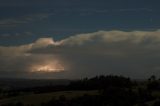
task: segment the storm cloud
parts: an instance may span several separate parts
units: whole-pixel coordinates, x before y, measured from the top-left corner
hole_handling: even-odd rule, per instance
[[[113,30],[111,31],[99,31],[91,33],[87,33],[79,34],[57,41],[52,38],[40,38],[36,41],[32,43],[23,45],[15,46],[0,46],[0,65],[1,63],[0,70],[1,76],[8,76],[17,77],[22,76],[35,78],[36,77],[47,78],[45,77],[54,78],[73,78],[90,77],[96,75],[107,74],[111,74],[122,75],[131,77],[136,78],[144,78],[149,76],[153,74],[160,75],[160,49],[159,51],[160,45],[160,30],[150,31],[127,31]],[[52,73],[48,75],[48,73],[31,73],[31,67],[34,65],[42,65],[47,62],[51,62],[60,64],[64,67],[65,71],[64,72]]]

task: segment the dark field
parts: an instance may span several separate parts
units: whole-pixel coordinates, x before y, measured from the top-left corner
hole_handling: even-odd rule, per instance
[[[143,80],[132,80],[129,78],[124,77],[120,76],[114,76],[108,75],[110,76],[97,76],[89,79],[85,78],[81,80],[46,80],[41,80],[13,79],[1,79],[1,84],[0,82],[1,87],[0,92],[0,106],[160,106],[160,80],[158,79],[154,76],[152,76],[148,79],[141,81]]]

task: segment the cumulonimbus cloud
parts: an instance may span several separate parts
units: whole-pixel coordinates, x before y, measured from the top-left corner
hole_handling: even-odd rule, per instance
[[[73,77],[90,76],[100,74],[118,74],[130,76],[135,77],[143,77],[147,76],[151,74],[155,74],[160,75],[159,71],[160,55],[160,49],[159,51],[160,43],[160,30],[152,31],[129,31],[131,32],[124,31],[114,30],[112,31],[100,31],[91,33],[79,34],[63,39],[59,41],[54,41],[53,38],[40,38],[36,41],[30,44],[23,45],[17,46],[12,46],[8,47],[0,46],[0,59],[1,57],[0,63],[4,64],[0,68],[0,72],[6,72],[3,70],[7,70],[9,74],[11,72],[15,74],[20,73],[27,72],[32,64],[35,64],[41,61],[56,61],[60,59],[62,61],[62,65],[66,63],[70,65],[66,70],[68,70],[68,72],[60,76],[67,77]]]
[[[64,44],[74,45],[78,45],[83,44],[86,42],[92,41],[96,41],[100,42],[109,43],[126,42],[136,44],[144,43],[148,42],[148,44],[151,44],[156,43],[160,41],[160,35],[159,37],[160,31],[160,30],[152,31],[133,31],[129,32],[114,30],[116,31],[100,31],[92,33],[83,34],[79,34],[75,36],[72,36],[66,39],[62,40]]]

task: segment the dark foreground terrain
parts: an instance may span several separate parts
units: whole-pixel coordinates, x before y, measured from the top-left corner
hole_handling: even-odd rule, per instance
[[[26,80],[18,79],[14,80],[8,79],[1,79],[0,86],[0,106],[160,106],[160,80],[153,76],[146,80],[132,80],[128,78],[121,76],[117,76],[110,75],[106,76],[97,76],[89,79],[85,78],[81,80],[72,81],[66,80]]]

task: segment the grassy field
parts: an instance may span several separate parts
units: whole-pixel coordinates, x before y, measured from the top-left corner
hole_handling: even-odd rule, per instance
[[[30,94],[22,96],[13,97],[0,100],[0,105],[7,103],[12,103],[21,102],[25,104],[25,105],[30,104],[34,104],[35,106],[39,106],[41,103],[46,102],[52,99],[53,98],[59,98],[59,96],[63,95],[68,99],[76,97],[83,96],[84,94],[93,95],[97,95],[100,93],[96,90],[92,90],[94,91],[66,91],[54,92],[50,93],[34,94]]]

